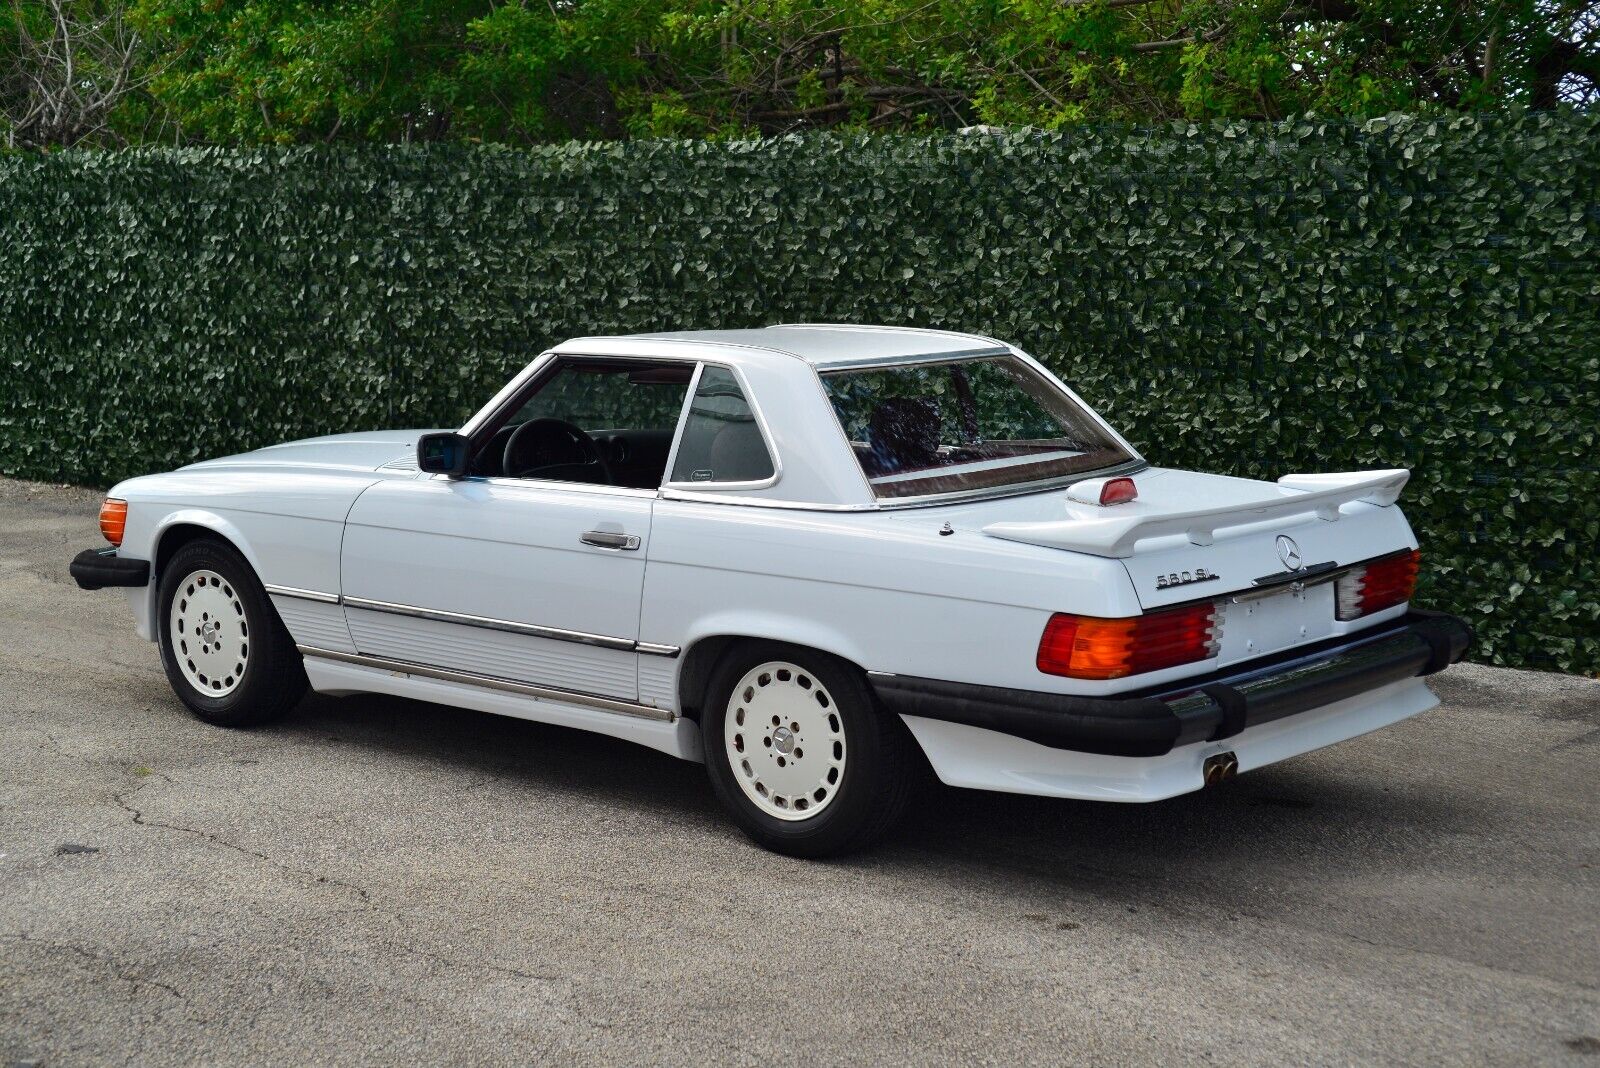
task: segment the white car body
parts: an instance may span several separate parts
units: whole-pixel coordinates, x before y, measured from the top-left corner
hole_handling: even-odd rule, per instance
[[[592,730],[696,761],[704,755],[692,714],[715,652],[731,638],[768,638],[827,652],[857,666],[887,692],[898,678],[1097,699],[1157,690],[1382,628],[1408,615],[1405,603],[1350,622],[1336,619],[1332,581],[1253,588],[1256,579],[1284,569],[1277,536],[1291,536],[1305,561],[1346,566],[1417,546],[1396,501],[1405,471],[1286,477],[1275,483],[1148,467],[1127,442],[1139,499],[1111,507],[1069,500],[1064,484],[891,503],[875,498],[817,376],[826,369],[1000,352],[1024,361],[1077,401],[1070,389],[1020,350],[987,337],[897,328],[785,326],[770,329],[574,339],[538,357],[460,431],[468,435],[558,356],[642,357],[727,367],[741,380],[776,465],[773,478],[728,485],[667,482],[654,490],[501,477],[452,478],[418,471],[416,431],[352,433],[295,442],[121,482],[110,494],[129,503],[119,556],[149,562],[157,575],[175,534],[202,528],[232,543],[255,570],[302,655],[314,690],[389,694]],[[1230,753],[1244,771],[1364,733],[1430,708],[1437,702],[1419,675],[1399,679],[1220,738],[1188,740],[1161,754],[1134,756],[1067,749],[952,719],[900,713],[942,781],[964,787],[1109,801],[1152,801],[1202,787],[1209,758]],[[1035,664],[1042,630],[1054,612],[1115,619],[1193,600],[1199,593],[1221,602],[1221,634],[1214,658],[1135,676],[1097,681],[1046,674]],[[157,637],[156,583],[126,590],[140,635]],[[638,540],[626,549],[582,541],[592,531]],[[1220,575],[1199,587],[1176,576]]]

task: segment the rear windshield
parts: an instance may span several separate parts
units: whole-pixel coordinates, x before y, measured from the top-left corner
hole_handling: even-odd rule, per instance
[[[1008,355],[825,372],[819,375],[863,471],[878,498],[898,498],[1005,487],[1094,471],[1134,459],[1085,409],[1022,361]]]

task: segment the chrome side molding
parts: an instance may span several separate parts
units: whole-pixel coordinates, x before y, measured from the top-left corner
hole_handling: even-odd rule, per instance
[[[682,650],[677,646],[570,630],[350,596],[344,596],[297,588],[267,584],[264,588],[269,595],[294,598],[364,610],[498,631],[642,654],[675,658]]]
[[[350,596],[345,596],[342,600],[347,607],[388,614],[467,626],[632,652],[637,644],[634,640],[536,625]]]
[[[341,600],[339,595],[292,587],[264,584],[264,590],[270,595],[301,599],[322,603],[339,604]]]
[[[297,644],[296,649],[304,656],[362,666],[400,674],[508,692],[537,699],[577,705],[613,713],[670,723],[677,719],[676,712],[601,695],[532,684],[490,675],[439,667],[386,657],[324,649]]]

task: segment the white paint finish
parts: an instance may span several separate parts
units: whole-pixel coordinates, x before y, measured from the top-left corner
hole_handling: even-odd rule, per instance
[[[689,648],[704,637],[728,634],[771,638],[820,648],[872,670],[1068,693],[1104,693],[1116,685],[1043,676],[1033,664],[1038,641],[1050,612],[1067,609],[1105,616],[1137,614],[1139,606],[1127,574],[1117,562],[1010,543],[969,533],[941,536],[935,522],[907,523],[893,513],[803,513],[663,500],[656,505],[640,637]],[[1161,680],[1160,674],[1139,679],[1140,686]]]
[[[296,644],[306,645],[346,652],[356,651],[347,626],[343,610],[338,604],[312,601],[300,598],[272,595],[271,601]]]
[[[425,479],[384,483],[364,493],[352,508],[343,543],[342,590],[344,596],[636,641],[645,563],[650,537],[650,495],[594,493],[535,481]],[[449,623],[383,614],[346,606],[358,651],[441,665],[471,666],[472,656],[493,660],[504,668],[489,673],[629,698],[638,695],[633,653]],[[586,530],[639,536],[640,550],[601,549],[581,542]]]
[[[333,593],[339,592],[338,556],[345,517],[352,502],[365,488],[387,477],[374,473],[340,472],[323,469],[263,468],[247,470],[194,468],[128,480],[114,487],[111,494],[129,502],[127,525],[120,555],[154,561],[162,536],[174,527],[190,525],[206,529],[238,549],[264,584]],[[146,606],[140,618],[150,620],[151,606]],[[148,622],[140,632],[147,635]]]
[[[1328,522],[1309,515],[1266,521],[1218,532],[1213,544],[1197,546],[1178,536],[1141,543],[1136,555],[1121,559],[1133,580],[1143,607],[1152,608],[1223,594],[1255,589],[1255,580],[1283,573],[1287,567],[1278,554],[1276,537],[1287,534],[1298,545],[1303,567],[1331,563],[1343,566],[1417,546],[1414,536],[1400,509],[1357,502],[1343,506],[1338,522]],[[1193,572],[1200,567],[1222,577],[1216,582],[1158,588],[1158,576]]]
[[[134,621],[136,634],[146,641],[155,641],[157,636],[154,621],[156,586],[154,582],[144,587],[121,587]]]
[[[637,658],[639,701],[655,707],[677,711],[679,703],[677,698],[676,685],[681,658],[671,658],[660,656],[642,655]]]
[[[913,716],[903,716],[942,781],[955,786],[1023,794],[1115,802],[1150,802],[1198,790],[1203,786],[1203,765],[1207,757],[1230,750],[1237,755],[1241,773],[1365,734],[1435,707],[1439,702],[1421,679],[1402,681],[1335,704],[1254,727],[1228,740],[1193,744],[1159,757],[1118,757],[1064,751],[984,729]]]
[[[1402,607],[1347,625],[1330,620],[1329,587],[1224,610],[1222,652],[1213,660],[1106,683],[1064,679],[1038,673],[1033,660],[1045,621],[1055,610],[1110,617],[1249,589],[1253,579],[1282,569],[1272,542],[1279,532],[1295,536],[1306,562],[1352,562],[1416,544],[1398,508],[1378,506],[1398,491],[1400,477],[1289,476],[1275,484],[1150,468],[1134,474],[1141,492],[1106,545],[1132,551],[1118,560],[1066,548],[1113,509],[1068,504],[1062,487],[1007,497],[881,504],[873,499],[816,374],[816,367],[1002,348],[1077,396],[1024,353],[981,337],[879,328],[796,327],[767,330],[574,340],[556,351],[715,363],[734,368],[760,411],[783,473],[774,486],[684,499],[635,491],[500,479],[452,481],[384,467],[410,455],[420,431],[371,432],[299,441],[123,483],[112,492],[131,504],[122,555],[152,560],[160,534],[180,522],[200,525],[235,543],[266,584],[682,648],[715,634],[766,637],[824,649],[873,670],[1059,693],[1102,695],[1174,681],[1295,644],[1358,631],[1405,611]],[[295,640],[325,649],[381,655],[676,709],[679,660],[474,626],[274,596]],[[659,725],[548,701],[363,666],[322,663],[312,671],[318,688],[376,690],[594,729],[697,758],[693,724]],[[924,726],[925,743],[958,752],[969,784],[1089,797],[1130,769],[1117,758],[1074,757],[970,728]],[[1342,718],[1323,710],[1232,741],[1267,760],[1368,729],[1427,692],[1416,682],[1384,692],[1404,697],[1381,707],[1358,700]],[[1134,775],[1143,797],[1198,783],[1198,758],[1189,749]],[[1203,567],[1224,576],[1215,583],[1155,590],[1155,576]],[[579,542],[586,529],[639,536],[636,552],[600,549]],[[546,353],[517,376],[468,426],[476,426],[555,355]],[[128,593],[141,634],[152,634],[153,587]],[[985,536],[984,528],[1044,524],[1049,536],[1017,541]],[[1192,539],[1195,512],[1243,525],[1206,521],[1205,538]]]
[[[1162,470],[1135,479],[1140,491],[1137,500],[1110,506],[1086,505],[1067,500],[1064,518],[1039,522],[1001,522],[983,528],[994,537],[1110,557],[1133,557],[1141,542],[1163,538],[1181,538],[1197,546],[1208,546],[1225,530],[1300,519],[1311,514],[1329,523],[1342,519],[1341,507],[1358,501],[1392,504],[1410,474],[1405,470],[1353,473],[1336,485],[1301,490],[1286,485]]]
[[[593,709],[561,702],[328,660],[308,656],[305,667],[313,689],[331,694],[378,693],[585,730],[640,744],[696,763],[702,759],[698,725],[681,717],[670,723]]]
[[[506,679],[631,700],[636,699],[635,653],[376,612],[347,606],[345,611],[355,648],[360,653],[461,669]]]
[[[370,472],[403,457],[415,455],[417,438],[433,430],[395,430],[337,434],[285,443],[246,453],[203,461],[180,469],[184,471],[205,471],[222,469],[241,470],[282,467],[301,469],[325,469]]]

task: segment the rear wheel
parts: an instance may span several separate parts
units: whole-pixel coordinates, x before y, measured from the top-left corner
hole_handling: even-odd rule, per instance
[[[303,665],[293,643],[251,567],[232,546],[208,538],[183,545],[164,566],[158,596],[158,620],[163,667],[176,694],[197,718],[219,726],[248,727],[278,719],[301,699],[307,686]]]
[[[880,710],[859,671],[835,657],[800,647],[764,642],[737,646],[722,660],[711,679],[700,723],[708,773],[717,796],[743,831],[761,846],[790,855],[817,858],[852,852],[871,844],[893,827],[905,810],[914,780],[914,744],[897,718]]]

